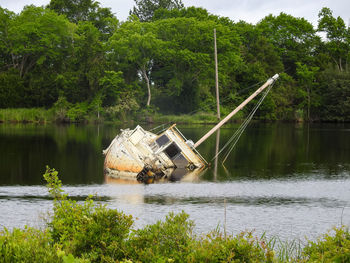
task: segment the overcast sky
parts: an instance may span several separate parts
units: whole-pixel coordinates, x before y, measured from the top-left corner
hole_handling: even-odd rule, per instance
[[[213,14],[228,17],[232,20],[237,21],[242,20],[254,24],[269,14],[277,15],[282,12],[298,17],[303,17],[316,26],[318,18],[318,13],[322,7],[328,7],[332,10],[335,17],[339,16],[343,18],[346,24],[348,25],[350,17],[350,0],[181,0],[187,8],[189,6],[203,7]],[[129,11],[134,6],[134,0],[100,0],[101,6],[104,7],[110,7],[113,13],[115,13],[119,20],[124,20],[128,17]],[[33,4],[39,6],[48,4],[51,0],[0,0],[0,5],[2,8],[6,8],[17,13],[21,11],[25,5]]]

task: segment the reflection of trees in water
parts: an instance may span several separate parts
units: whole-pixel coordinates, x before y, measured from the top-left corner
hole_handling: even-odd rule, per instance
[[[250,178],[252,179],[267,178],[323,176],[328,176],[345,172],[349,173],[350,163],[349,164],[350,156],[350,140],[346,130],[347,125],[323,124],[307,124],[273,123],[268,124],[260,123],[254,123],[247,128],[226,162],[224,168],[220,163],[220,157],[219,155],[218,176],[218,180],[226,180]],[[209,160],[215,155],[215,147],[216,139],[213,135],[208,141],[199,147],[199,151]],[[239,126],[239,125],[234,124],[221,129],[220,146],[221,148]],[[197,129],[198,134],[193,134],[193,137],[200,137],[204,131]],[[212,179],[211,175],[207,173],[203,177],[208,180]],[[214,173],[215,167],[214,162],[212,166]]]
[[[4,156],[0,162],[2,163],[0,170],[1,178],[0,184],[43,184],[42,175],[47,164],[56,168],[60,171],[61,179],[65,184],[88,183],[94,182],[97,183],[103,182],[102,169],[103,164],[102,147],[102,133],[98,126],[71,125],[38,125],[30,124],[22,125],[6,125],[2,126],[0,137],[4,138],[0,142]]]
[[[302,124],[280,123],[252,123],[245,131],[223,167],[219,155],[216,178],[213,174],[215,170],[215,162],[210,160],[215,156],[217,137],[213,135],[197,149],[211,164],[210,168],[199,178],[211,181],[216,180],[220,181],[242,179],[253,179],[316,177],[329,178],[349,176],[350,172],[350,147],[349,124]],[[0,124],[0,147],[1,151],[0,166],[0,184],[43,184],[42,175],[47,164],[60,171],[60,175],[64,184],[103,183],[103,158],[102,151],[120,131],[121,126],[107,125],[68,125]],[[192,126],[178,125],[180,130],[189,139],[196,141],[201,138],[213,125],[205,125]],[[240,124],[231,124],[220,128],[220,148],[225,144]]]

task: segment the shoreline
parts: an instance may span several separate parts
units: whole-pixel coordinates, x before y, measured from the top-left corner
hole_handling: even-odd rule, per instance
[[[208,125],[217,124],[218,121],[215,113],[207,113],[201,112],[193,115],[187,114],[176,115],[156,113],[142,116],[138,115],[131,115],[127,117],[120,118],[119,116],[105,116],[102,114],[98,117],[91,115],[85,115],[73,120],[65,116],[63,117],[55,113],[53,109],[33,108],[21,108],[15,109],[11,108],[9,109],[0,109],[0,124],[5,123],[9,123],[16,124],[20,123],[25,124],[29,123],[42,124],[108,124],[112,123],[117,124],[124,124],[136,122],[143,124],[162,124],[166,123],[189,124],[199,124]],[[346,123],[350,123],[350,120],[313,120],[291,119],[281,120],[259,119],[253,119],[252,122],[273,123]],[[240,113],[239,115],[228,122],[231,123],[239,123],[243,122],[245,118]]]

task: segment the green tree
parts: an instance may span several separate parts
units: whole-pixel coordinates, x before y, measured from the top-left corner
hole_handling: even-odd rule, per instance
[[[350,76],[349,72],[342,71],[342,72],[337,69],[330,68],[320,73],[320,75],[318,78],[320,93],[322,95],[319,110],[320,119],[328,121],[350,121]]]
[[[125,84],[122,73],[121,71],[117,72],[113,71],[106,71],[104,76],[100,80],[100,84],[102,88],[102,98],[103,106],[112,106],[116,104],[118,96],[120,96],[121,92],[125,90]]]
[[[261,30],[254,25],[241,21],[234,25],[235,30],[236,30],[241,38],[242,42],[241,50],[245,63],[246,61],[247,66],[251,65],[255,65],[261,67],[262,71],[266,73],[263,77],[265,78],[273,75],[279,72],[284,72],[284,67],[281,58],[278,53],[278,49],[271,42],[267,37],[262,34]],[[256,79],[253,81],[260,81],[260,79]],[[250,78],[252,76],[247,76]]]
[[[105,8],[101,7],[99,2],[92,0],[51,0],[47,7],[53,10],[59,14],[63,14],[72,22],[76,24],[81,21],[88,21],[92,23],[102,34],[101,36],[105,39],[115,31],[118,21],[112,12],[110,8]]]
[[[142,23],[138,21],[130,21],[123,24],[117,32],[110,38],[109,45],[109,55],[111,60],[117,62],[122,62],[125,67],[133,67],[137,70],[133,72],[136,73],[135,77],[138,77],[145,82],[147,89],[147,98],[146,107],[150,106],[151,98],[151,81],[154,62],[155,59],[164,46],[164,42],[158,38],[154,32],[154,25],[151,23]]]
[[[325,43],[325,47],[327,52],[329,56],[333,61],[337,67],[339,71],[347,70],[348,65],[348,61],[350,49],[350,29],[345,26],[344,20],[340,17],[334,18],[331,9],[325,7],[319,12],[318,29],[319,32],[326,32],[327,41]]]
[[[231,93],[237,85],[235,78],[236,75],[242,65],[239,49],[240,41],[237,34],[229,27],[210,20],[201,21],[194,18],[179,17],[179,18],[162,19],[154,22],[157,30],[158,38],[168,43],[168,48],[163,54],[154,64],[154,70],[153,79],[158,90],[162,92],[158,105],[168,112],[183,112],[188,113],[208,104],[215,95],[215,81],[214,48],[213,31],[216,27],[217,37],[220,87],[223,94]]]
[[[184,8],[184,6],[181,0],[134,0],[136,5],[137,6],[134,6],[132,10],[129,11],[130,15],[135,15],[143,22],[147,21],[151,21],[154,15],[155,11],[162,8],[163,9],[171,10],[174,9],[180,9]]]
[[[24,91],[25,91],[23,80],[18,74],[19,73],[15,70],[11,69],[3,72],[0,72],[0,108],[14,108],[23,106],[24,100],[23,102],[23,98],[25,95]]]
[[[78,23],[74,39],[74,47],[72,55],[67,62],[67,70],[62,74],[63,78],[63,89],[66,97],[72,102],[80,102],[84,100],[92,99],[99,90],[99,80],[104,74],[105,63],[104,50],[100,38],[101,32],[90,22],[82,21]]]
[[[300,85],[304,88],[303,89],[299,89],[300,93],[301,101],[300,105],[301,107],[305,107],[306,105],[307,111],[307,120],[310,121],[310,109],[312,105],[314,106],[318,106],[319,102],[319,100],[315,98],[316,96],[314,89],[316,85],[316,74],[318,73],[319,69],[318,67],[314,67],[308,66],[299,62],[297,62],[297,67],[296,71]]]
[[[6,9],[4,9],[0,7],[0,69],[1,71],[5,71],[11,63],[10,48],[11,48],[9,44],[8,37],[10,25],[11,21],[14,19],[15,15],[14,13]]]
[[[52,67],[58,66],[64,57],[64,53],[69,52],[72,43],[74,26],[67,21],[63,16],[59,16],[53,11],[39,7],[31,6],[26,6],[23,10],[20,15],[15,17],[11,22],[8,32],[8,43],[12,59],[11,64],[12,67],[18,69],[20,77],[23,77],[37,66],[45,65]]]
[[[4,66],[8,68],[10,74],[17,73],[23,84],[24,91],[22,101],[17,107],[28,107],[49,105],[57,99],[58,91],[55,83],[57,75],[63,70],[66,57],[69,56],[72,49],[74,26],[65,17],[58,15],[51,10],[33,6],[26,6],[21,13],[9,21],[6,39],[7,51],[11,59],[6,61]]]
[[[307,64],[313,63],[314,59],[313,54],[319,37],[316,36],[316,32],[311,23],[303,18],[296,18],[290,15],[283,13],[276,17],[272,15],[267,16],[258,23],[257,27],[263,35],[268,38],[277,50],[287,72],[295,77],[296,67],[296,62],[299,62]]]

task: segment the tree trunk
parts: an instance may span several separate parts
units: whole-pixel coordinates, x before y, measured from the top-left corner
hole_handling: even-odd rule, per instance
[[[307,88],[308,99],[308,103],[307,116],[309,122],[310,120],[310,106],[311,102],[310,93],[310,88]]]
[[[147,75],[147,72],[145,66],[143,66],[141,70],[143,77],[145,78],[148,92],[148,97],[146,106],[149,107],[150,105],[151,97],[151,93],[149,79]]]
[[[340,72],[341,70],[341,68],[337,61],[333,56],[332,58],[337,67]]]
[[[24,65],[26,61],[26,58],[28,57],[24,56],[21,61],[20,68],[19,67],[20,73],[20,77],[23,77]]]
[[[346,58],[345,61],[345,71],[348,72],[348,58]]]

